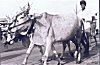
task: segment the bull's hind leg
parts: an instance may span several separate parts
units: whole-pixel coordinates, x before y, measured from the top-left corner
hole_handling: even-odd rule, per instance
[[[53,44],[51,50],[52,50],[56,57],[57,58],[58,58],[58,54]]]
[[[67,47],[66,44],[68,43],[64,42],[62,44],[63,49],[62,53],[60,57],[62,58],[60,59],[63,59],[66,47]]]
[[[61,56],[63,59],[65,51],[65,50],[68,44],[68,46],[69,54],[72,55],[71,52],[70,44],[70,40],[68,41],[64,41],[63,44],[63,52]],[[67,44],[67,45],[66,46],[66,44]]]
[[[79,63],[77,64],[81,63],[81,40],[82,34],[81,29],[77,31],[77,35],[76,35],[78,47],[78,50],[76,50],[74,55],[76,60],[76,63]]]
[[[51,48],[57,59],[58,63],[58,65],[60,65],[60,59],[56,50],[53,44],[52,47],[53,48]]]
[[[43,52],[44,54],[42,46],[38,46],[38,47],[40,50],[41,55],[43,56]]]
[[[77,64],[81,63],[81,48],[80,43],[80,39],[78,39],[78,51],[76,50],[74,55],[76,60],[76,63],[79,63]]]

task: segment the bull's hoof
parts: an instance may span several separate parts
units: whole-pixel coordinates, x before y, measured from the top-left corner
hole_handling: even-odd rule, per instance
[[[65,64],[59,63],[56,65],[63,65]]]
[[[27,63],[23,63],[20,65],[27,65]]]
[[[14,41],[11,41],[7,44],[12,45],[14,44]]]
[[[27,63],[23,63],[20,65],[27,65]]]
[[[23,65],[27,65],[25,64],[20,64]]]
[[[42,59],[41,59],[38,61],[42,63]]]
[[[8,49],[8,45],[6,44],[4,44],[4,48]]]
[[[74,58],[74,53],[72,52],[70,52],[70,56]]]
[[[76,61],[76,64],[80,64],[82,62],[80,61]]]
[[[60,60],[64,60],[64,57],[61,57]]]
[[[27,65],[27,63],[25,59],[22,63],[22,65]]]
[[[60,65],[60,63],[56,64],[59,65]]]
[[[13,45],[9,43],[11,42],[6,42],[2,44],[7,45]]]
[[[88,53],[84,53],[84,57],[89,57],[90,54]]]
[[[61,65],[59,62],[57,65]]]

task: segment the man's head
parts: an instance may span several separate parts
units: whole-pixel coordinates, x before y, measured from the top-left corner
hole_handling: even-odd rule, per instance
[[[80,3],[82,10],[85,10],[86,5],[86,1],[85,0],[81,0]]]
[[[97,20],[94,15],[93,17],[92,15],[92,21]]]
[[[97,16],[97,13],[95,13],[95,16]]]

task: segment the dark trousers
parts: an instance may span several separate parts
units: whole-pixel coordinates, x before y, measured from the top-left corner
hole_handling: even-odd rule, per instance
[[[89,53],[89,33],[87,32],[83,32],[82,35],[81,42],[85,49],[84,53]]]

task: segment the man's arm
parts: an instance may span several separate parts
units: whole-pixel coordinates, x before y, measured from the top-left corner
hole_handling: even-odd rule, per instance
[[[85,22],[84,19],[81,20],[81,24],[82,28],[84,34],[85,32],[84,23],[82,22]]]

